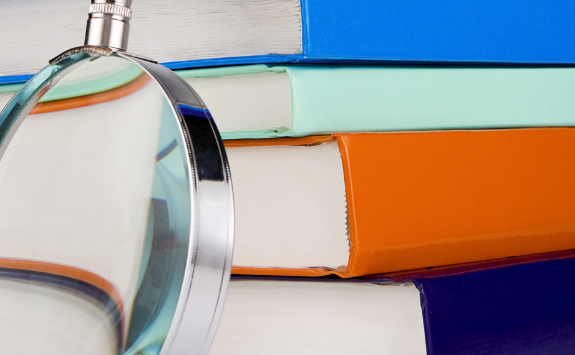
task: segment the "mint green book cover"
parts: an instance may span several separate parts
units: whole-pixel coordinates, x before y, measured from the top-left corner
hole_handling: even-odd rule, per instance
[[[300,136],[338,132],[392,131],[405,130],[477,129],[544,126],[571,126],[575,124],[575,69],[567,68],[507,68],[503,69],[489,68],[470,69],[466,68],[369,68],[287,67],[292,86],[293,128],[289,135]]]
[[[478,129],[533,127],[574,126],[575,119],[575,68],[434,68],[406,67],[277,66],[255,65],[178,71],[183,78],[202,77],[213,77],[270,72],[288,76],[291,90],[292,127],[269,127],[259,130],[221,132],[223,139],[290,137],[347,132],[371,132],[417,130]],[[16,90],[15,86],[0,87],[0,92]]]

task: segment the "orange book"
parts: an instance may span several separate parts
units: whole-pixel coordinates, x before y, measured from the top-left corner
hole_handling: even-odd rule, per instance
[[[575,130],[570,128],[533,129],[342,134],[317,137],[227,141],[226,147],[239,147],[267,145],[309,145],[337,140],[342,160],[347,204],[350,249],[348,266],[335,269],[317,268],[298,269],[234,267],[232,272],[239,274],[314,276],[333,274],[350,277],[482,261],[557,251],[575,249]]]

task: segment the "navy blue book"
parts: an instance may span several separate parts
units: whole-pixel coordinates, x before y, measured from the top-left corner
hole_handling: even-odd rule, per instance
[[[536,65],[575,65],[575,1],[569,0],[433,0],[300,0],[216,0],[191,3],[185,0],[173,0],[159,5],[152,2],[134,2],[129,51],[156,59],[172,69],[258,63],[325,63],[388,64],[463,63],[495,65],[521,64]],[[34,6],[35,2],[10,2],[2,5],[3,20],[0,29],[0,71],[1,83],[13,83],[25,80],[21,75],[32,74],[46,65],[45,60],[80,42],[87,15],[87,7],[84,2],[74,2],[74,6],[63,2],[54,4],[54,10],[48,17],[43,6]],[[20,22],[23,12],[31,25],[24,30]]]
[[[427,351],[427,355],[494,355],[569,355],[574,353],[575,345],[575,263],[575,253],[569,251],[532,257],[520,258],[408,275],[420,292]],[[393,277],[397,280],[404,279],[406,275]]]

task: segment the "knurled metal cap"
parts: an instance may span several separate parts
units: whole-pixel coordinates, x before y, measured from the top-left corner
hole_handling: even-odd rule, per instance
[[[94,3],[89,6],[89,14],[99,13],[104,14],[116,15],[125,17],[131,20],[132,14],[132,10],[127,7],[114,4],[106,3]]]

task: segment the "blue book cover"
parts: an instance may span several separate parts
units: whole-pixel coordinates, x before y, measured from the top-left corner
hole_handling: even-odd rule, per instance
[[[335,0],[302,0],[303,34],[303,53],[307,57],[338,59],[353,59],[413,61],[441,61],[515,63],[573,63],[575,59],[575,2],[567,0],[522,1],[506,0],[437,0],[433,1],[421,0],[369,0],[357,1]]]

